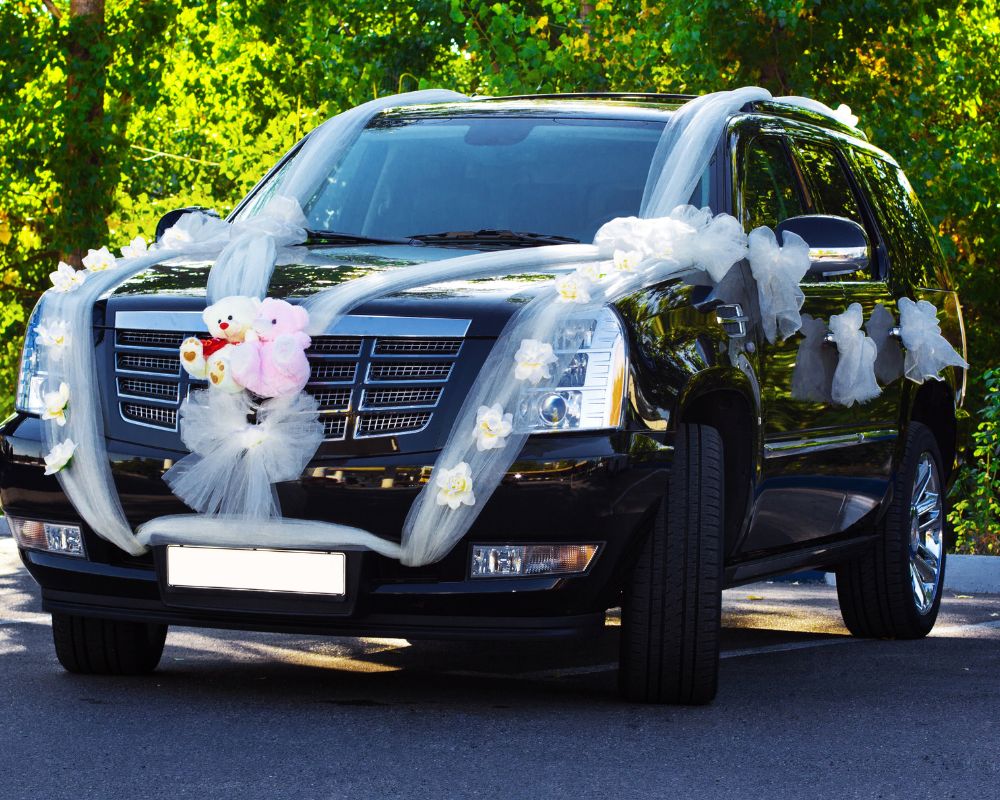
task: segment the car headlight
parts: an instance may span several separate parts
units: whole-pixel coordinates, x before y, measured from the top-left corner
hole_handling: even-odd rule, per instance
[[[536,433],[615,428],[621,424],[627,373],[627,358],[624,331],[618,315],[609,306],[590,317],[571,318],[563,327],[553,347],[564,368],[556,387],[536,389],[526,384],[519,394],[515,406],[515,430],[522,433]]]
[[[44,410],[42,395],[42,387],[47,375],[39,369],[38,333],[37,328],[40,315],[41,302],[35,308],[28,321],[22,353],[15,400],[16,410],[24,413],[39,414]]]

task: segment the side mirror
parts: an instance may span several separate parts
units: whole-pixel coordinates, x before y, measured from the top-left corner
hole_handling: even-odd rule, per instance
[[[163,215],[157,223],[155,230],[155,236],[154,241],[159,241],[165,231],[171,227],[183,216],[190,213],[200,212],[212,217],[219,218],[219,214],[215,210],[203,207],[187,207],[170,211]]]
[[[783,241],[784,232],[789,231],[799,235],[809,246],[811,264],[808,274],[817,277],[829,277],[848,274],[867,269],[871,259],[871,246],[866,232],[858,223],[842,217],[827,215],[805,215],[788,218],[777,225],[776,231],[779,241]]]

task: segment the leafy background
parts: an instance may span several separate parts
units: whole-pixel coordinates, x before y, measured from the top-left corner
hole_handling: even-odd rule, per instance
[[[593,91],[703,92],[756,83],[778,94],[800,94],[852,106],[869,138],[899,158],[939,232],[964,301],[973,373],[970,407],[984,407],[975,463],[959,480],[956,516],[962,550],[996,551],[999,526],[994,475],[1000,410],[995,374],[1000,348],[1000,228],[997,224],[1000,90],[1000,0],[959,0],[935,4],[905,0],[692,0],[490,3],[467,0],[280,0],[44,0],[37,2],[0,1],[0,362],[0,417],[10,411],[21,338],[28,314],[59,257],[78,263],[81,253],[105,243],[117,249],[138,232],[149,234],[161,214],[178,206],[205,205],[226,213],[262,173],[305,132],[333,113],[385,93],[440,86],[481,94]]]

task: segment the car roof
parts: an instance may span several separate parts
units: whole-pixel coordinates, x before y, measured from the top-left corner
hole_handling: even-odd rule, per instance
[[[669,114],[698,96],[694,95],[657,93],[564,93],[505,96],[507,97],[475,97],[460,101],[390,108],[383,112],[384,117],[403,119],[466,116],[549,116],[632,119],[665,121]],[[745,105],[740,111],[808,123],[859,139],[866,140],[864,133],[837,120],[795,105],[771,101],[758,101]]]

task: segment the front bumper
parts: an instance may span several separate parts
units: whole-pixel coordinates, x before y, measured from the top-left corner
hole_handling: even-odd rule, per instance
[[[672,451],[668,434],[653,439],[642,432],[533,436],[464,539],[441,562],[413,568],[371,552],[331,547],[348,553],[348,590],[346,600],[326,603],[298,596],[254,597],[238,592],[180,596],[160,582],[155,551],[133,558],[96,536],[84,525],[87,560],[23,549],[22,560],[40,585],[46,610],[93,616],[224,628],[362,635],[490,638],[571,635],[603,624],[604,610],[618,603],[622,582],[637,550],[642,531],[663,495]],[[427,476],[434,452],[362,458],[337,458],[314,463],[300,480],[278,487],[285,516],[325,520],[355,526],[396,541],[408,508]],[[0,503],[12,516],[80,524],[80,520],[54,478],[43,476],[39,420],[19,414],[0,428]],[[471,543],[600,543],[600,551],[586,574],[570,577],[468,578]],[[114,475],[125,512],[133,526],[162,514],[188,512],[160,479],[175,454],[109,440]]]

